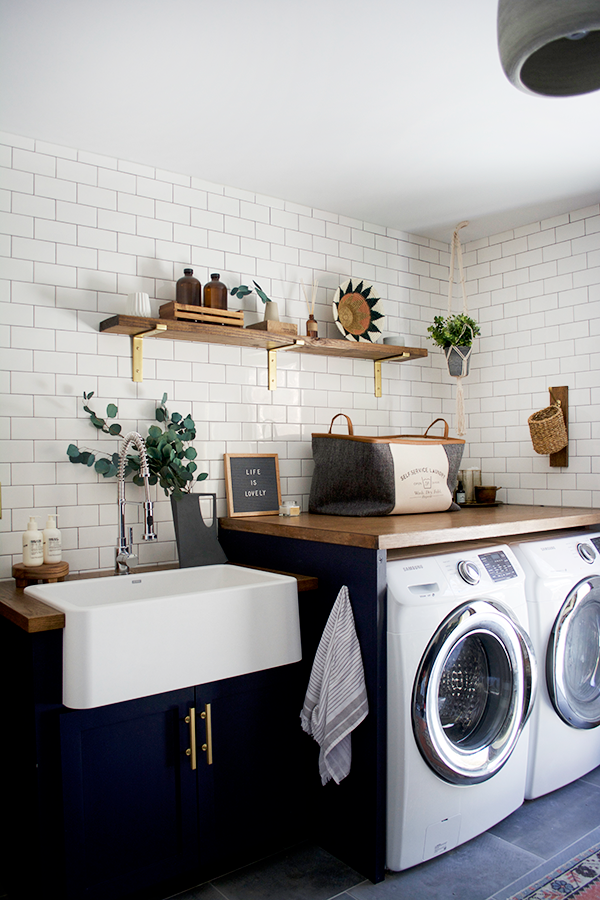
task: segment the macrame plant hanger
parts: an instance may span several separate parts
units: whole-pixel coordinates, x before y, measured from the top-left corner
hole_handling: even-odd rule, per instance
[[[461,244],[458,232],[469,224],[467,220],[457,225],[453,233],[451,248],[448,297],[448,316],[452,315],[451,311],[454,281],[455,257],[458,263],[463,302],[463,314],[468,315],[468,307]],[[464,405],[464,393],[462,381],[468,372],[468,361],[473,347],[462,347],[454,345],[453,350],[461,359],[461,374],[456,376],[457,384],[457,394],[456,398],[457,410],[457,433],[460,437],[466,433],[466,421]]]

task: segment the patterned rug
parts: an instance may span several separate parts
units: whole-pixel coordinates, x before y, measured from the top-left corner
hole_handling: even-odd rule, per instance
[[[572,859],[524,890],[511,897],[510,900],[600,900],[600,843],[592,847]]]

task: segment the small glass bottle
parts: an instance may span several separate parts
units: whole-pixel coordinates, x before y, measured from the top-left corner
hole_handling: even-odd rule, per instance
[[[211,281],[205,284],[203,294],[204,306],[209,308],[226,310],[228,296],[227,287],[220,280],[220,275],[216,273],[211,275]]]
[[[315,319],[313,314],[309,314],[309,317],[306,323],[306,335],[312,338],[318,338],[318,324]]]
[[[184,276],[179,279],[176,284],[176,302],[181,304],[201,306],[201,283],[193,275],[193,269],[189,268],[184,268]]]
[[[460,505],[466,503],[466,493],[464,489],[462,481],[459,481],[456,491],[456,503]]]

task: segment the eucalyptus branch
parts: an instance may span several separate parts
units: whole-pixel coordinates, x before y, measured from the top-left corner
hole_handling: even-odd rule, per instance
[[[190,492],[194,481],[203,481],[208,477],[208,473],[195,474],[198,468],[196,463],[197,451],[190,445],[196,436],[196,426],[190,414],[184,418],[178,411],[170,414],[166,406],[167,393],[156,408],[155,417],[159,425],[150,425],[145,441],[150,473],[150,484],[159,484],[167,496],[171,494],[179,500],[184,492]],[[105,478],[117,476],[120,453],[104,454],[96,458],[97,454],[88,449],[81,450],[74,444],[69,444],[67,452],[70,462],[83,464],[94,469]],[[83,393],[84,411],[89,414],[92,425],[99,430],[112,436],[120,435],[123,427],[115,422],[110,424],[98,415],[88,404],[94,393]],[[144,483],[140,473],[139,454],[133,453],[126,456],[125,477],[133,475],[132,481],[142,487]],[[114,419],[118,413],[117,405],[110,403],[106,409],[107,418]]]
[[[246,285],[243,284],[233,288],[229,291],[232,296],[237,296],[239,300],[250,294],[254,291]],[[254,289],[256,293],[264,303],[272,302],[270,299],[257,283],[253,279]]]

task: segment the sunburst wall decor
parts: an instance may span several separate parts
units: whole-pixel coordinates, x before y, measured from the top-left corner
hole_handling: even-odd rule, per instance
[[[337,290],[333,303],[333,310],[334,320],[338,328],[348,340],[375,342],[381,338],[381,331],[386,316],[380,311],[382,301],[373,290],[373,286],[363,280],[358,281],[350,279],[342,284]]]

